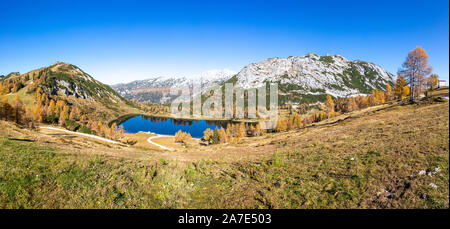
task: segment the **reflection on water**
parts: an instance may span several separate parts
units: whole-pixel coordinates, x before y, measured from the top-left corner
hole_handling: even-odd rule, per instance
[[[169,120],[171,120],[175,125],[190,126],[194,124],[194,123],[205,122],[206,122],[207,125],[213,126],[213,125],[217,126],[226,127],[230,121],[226,121],[208,120],[188,120],[178,119],[159,117],[155,117],[140,115],[141,119],[144,120],[149,121],[153,123],[156,122],[166,122]]]
[[[127,120],[121,124],[126,132],[131,133],[136,133],[141,131],[146,132],[150,132],[158,134],[167,135],[173,135],[180,130],[186,132],[190,133],[192,137],[199,138],[203,137],[203,132],[208,128],[213,129],[222,127],[226,128],[230,122],[228,121],[217,121],[195,120],[186,120],[169,118],[153,117],[149,116],[139,115],[140,116],[135,116]]]

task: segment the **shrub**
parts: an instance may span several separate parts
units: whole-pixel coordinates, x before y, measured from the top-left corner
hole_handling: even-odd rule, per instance
[[[50,116],[46,116],[44,120],[45,120],[46,124],[47,123],[53,124],[58,123],[59,117],[59,115],[48,115]]]
[[[80,128],[80,124],[79,124],[72,120],[66,120],[65,123],[65,127],[70,130],[72,131],[76,131]]]
[[[93,133],[91,129],[86,126],[82,125],[81,125],[78,130],[78,131],[82,133],[91,134]]]
[[[213,135],[211,140],[212,144],[218,144],[220,142],[220,138],[218,129],[217,128],[213,131]]]
[[[176,133],[175,138],[175,142],[178,143],[185,143],[186,141],[187,140],[191,138],[191,135],[189,133],[183,132],[180,130]]]
[[[331,57],[333,56],[321,56],[319,60],[323,62],[330,63],[328,64],[333,64],[334,62],[333,58]]]
[[[209,129],[207,129],[204,131],[204,135],[203,140],[206,141],[210,143],[213,135],[213,131],[212,130],[208,128]]]
[[[270,165],[274,167],[279,167],[284,165],[283,159],[281,155],[277,152],[274,152],[274,153],[271,160],[269,162]]]

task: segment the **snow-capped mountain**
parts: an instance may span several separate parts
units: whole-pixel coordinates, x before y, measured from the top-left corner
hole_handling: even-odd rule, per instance
[[[314,103],[320,101],[324,101],[327,94],[340,98],[362,94],[370,94],[373,89],[384,89],[388,83],[393,83],[393,75],[376,64],[358,60],[352,61],[338,55],[331,55],[321,56],[311,53],[300,57],[294,56],[286,58],[269,58],[257,63],[253,63],[246,66],[237,74],[230,70],[211,70],[192,77],[175,78],[171,77],[158,77],[146,80],[135,81],[127,84],[120,84],[111,86],[125,98],[141,101],[147,101],[161,103],[171,102],[177,96],[170,96],[169,91],[171,86],[183,87],[192,85],[192,82],[202,82],[202,87],[205,88],[226,82],[234,83],[237,87],[250,88],[258,88],[269,82],[278,84],[280,103]]]
[[[235,82],[237,86],[245,88],[257,88],[262,86],[267,82],[278,83],[280,95],[284,96],[286,102],[310,102],[323,101],[327,93],[335,97],[342,97],[353,96],[359,94],[370,94],[374,88],[384,89],[388,82],[393,82],[393,75],[377,65],[363,61],[351,61],[339,55],[331,55],[321,56],[311,53],[300,57],[276,58],[269,58],[257,63],[253,63],[245,67],[230,81]]]
[[[124,84],[117,84],[112,86],[112,88],[125,98],[138,101],[145,101],[157,103],[167,103],[172,101],[176,96],[171,96],[169,92],[171,87],[180,88],[193,85],[193,83],[201,83],[202,88],[207,88],[212,86],[221,84],[237,73],[228,69],[215,69],[200,73],[200,74],[189,77],[156,77],[144,80],[139,80]]]

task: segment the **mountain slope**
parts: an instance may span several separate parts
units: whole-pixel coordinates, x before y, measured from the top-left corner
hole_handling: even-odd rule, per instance
[[[245,67],[235,76],[228,81],[234,83],[238,86],[245,88],[255,88],[263,86],[266,82],[278,83],[280,94],[286,101],[297,102],[308,102],[323,101],[327,93],[335,97],[345,97],[360,94],[370,94],[373,89],[384,89],[388,83],[392,83],[394,76],[375,64],[357,60],[353,61],[348,60],[341,56],[337,55],[320,56],[316,54],[312,53],[301,57],[275,58],[270,58],[257,63],[253,63]]]
[[[226,69],[221,70],[212,70],[200,73],[201,74],[191,77],[156,77],[144,80],[139,80],[124,84],[120,84],[112,85],[111,87],[127,99],[139,101],[146,101],[156,103],[167,103],[171,101],[178,96],[170,96],[170,87],[184,87],[188,85],[192,85],[193,82],[201,82],[202,87],[208,87],[220,84],[226,81],[232,76],[236,74],[236,72]]]
[[[327,93],[335,97],[345,97],[360,94],[370,94],[373,89],[384,89],[388,83],[392,83],[393,79],[393,75],[377,65],[363,61],[350,61],[339,55],[328,56],[321,56],[311,53],[301,57],[275,58],[269,58],[257,63],[253,63],[245,67],[235,76],[230,81],[243,88],[249,88],[262,87],[266,82],[274,83],[278,83],[280,94],[286,101],[297,102],[308,102],[323,101]]]
[[[10,101],[17,95],[24,103],[25,107],[32,109],[37,102],[36,93],[38,91],[45,95],[40,99],[48,101],[39,101],[43,104],[48,104],[49,99],[65,101],[70,106],[76,106],[85,114],[93,120],[106,121],[132,111],[137,111],[130,102],[121,96],[110,87],[96,80],[91,76],[79,68],[73,65],[61,62],[57,62],[51,66],[33,70],[24,74],[15,73],[7,76],[0,81],[0,94],[6,95]]]
[[[334,98],[353,96],[360,94],[371,94],[374,89],[384,89],[388,83],[393,84],[393,75],[376,64],[358,60],[352,61],[338,55],[319,56],[313,53],[298,57],[293,56],[286,58],[269,58],[257,63],[249,64],[236,74],[232,71],[222,72],[218,71],[206,73],[193,80],[202,79],[203,88],[227,82],[243,88],[257,88],[269,83],[278,83],[280,103],[312,103],[325,100],[326,94],[331,94]],[[169,87],[176,86],[180,87],[193,84],[191,78],[156,77],[151,79],[136,81],[126,84],[113,85],[112,88],[126,98],[141,101],[147,101],[159,103],[171,102],[176,96],[169,96]]]

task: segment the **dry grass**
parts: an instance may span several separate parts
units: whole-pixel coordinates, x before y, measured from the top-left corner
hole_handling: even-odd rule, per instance
[[[243,139],[238,143],[209,146],[190,145],[186,148],[172,152],[154,150],[142,145],[127,147],[96,142],[86,138],[56,135],[22,129],[9,123],[0,122],[0,149],[2,157],[0,161],[0,207],[7,208],[65,208],[235,208],[448,208],[449,192],[449,106],[448,102],[428,105],[414,105],[377,107],[324,122],[302,130]],[[35,142],[26,142],[9,138],[29,139]],[[171,140],[162,138],[161,143]],[[143,140],[148,136],[137,136]],[[45,174],[36,178],[36,174]]]
[[[449,87],[445,86],[445,87],[438,88],[430,92],[429,93],[430,96],[444,96],[448,97],[449,95]]]

